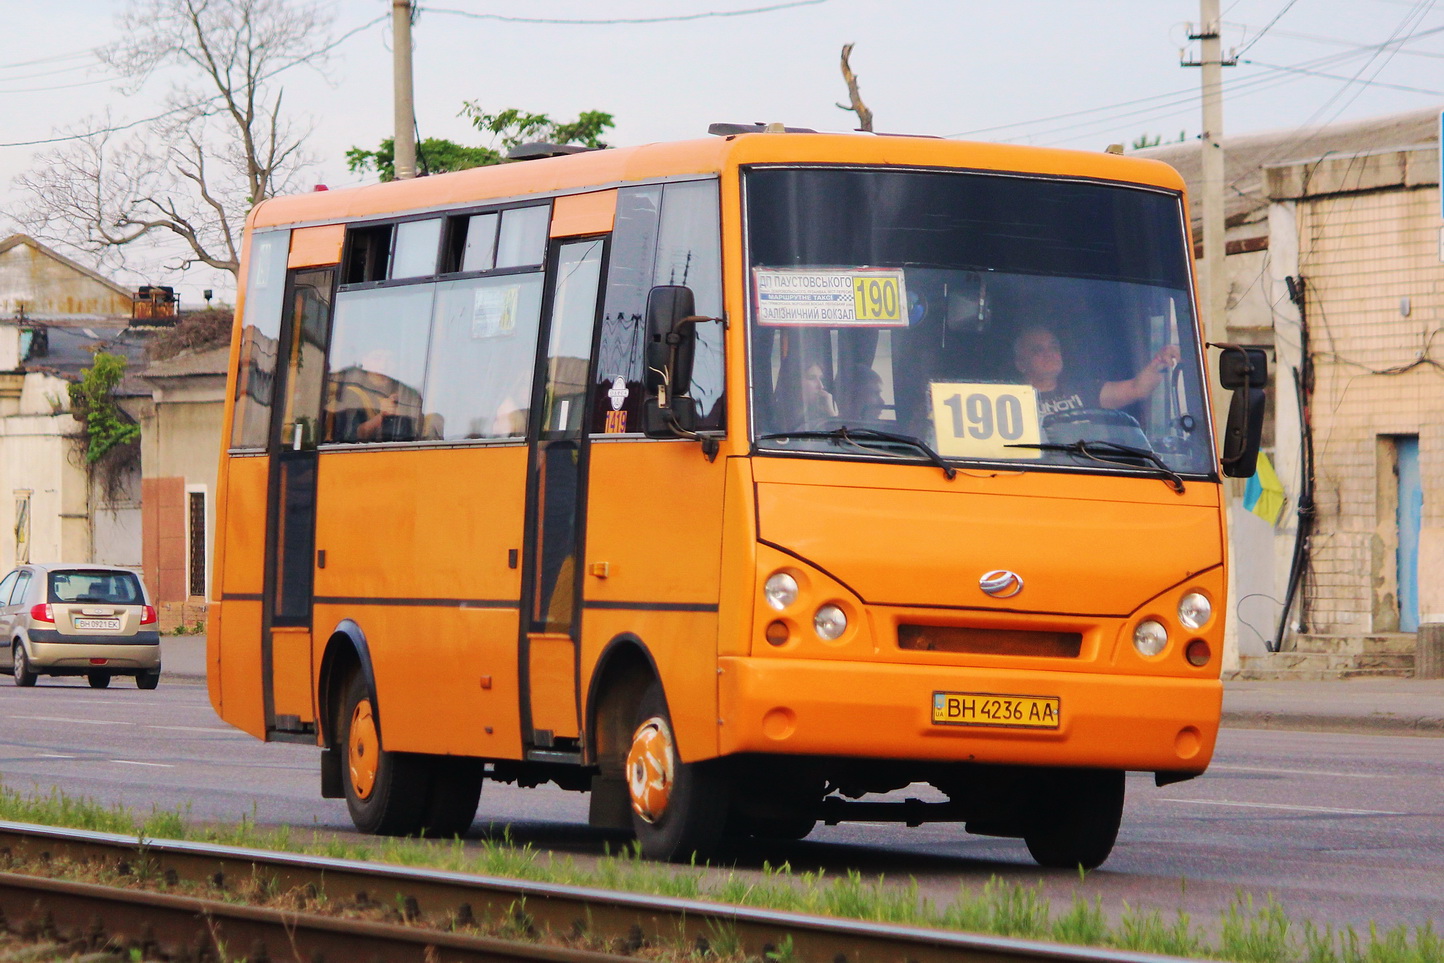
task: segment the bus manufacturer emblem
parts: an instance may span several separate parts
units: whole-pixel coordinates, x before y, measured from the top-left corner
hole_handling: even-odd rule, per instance
[[[984,593],[995,598],[1005,599],[1013,597],[1023,590],[1024,584],[1022,578],[1014,572],[1007,570],[992,570],[980,576],[979,587]]]

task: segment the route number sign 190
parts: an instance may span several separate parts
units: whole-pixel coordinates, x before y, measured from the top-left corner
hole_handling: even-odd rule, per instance
[[[1030,384],[952,383],[935,382],[931,386],[933,420],[939,453],[947,457],[1002,459],[1037,458],[1043,454],[1038,449],[1011,445],[1036,445],[1041,441],[1036,392]]]

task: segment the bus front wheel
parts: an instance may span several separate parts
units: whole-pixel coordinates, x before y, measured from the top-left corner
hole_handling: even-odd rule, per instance
[[[660,682],[652,681],[639,704],[624,770],[632,813],[633,828],[644,857],[664,861],[686,860],[694,854],[706,856],[716,849],[725,831],[730,788],[722,764],[715,760],[693,763],[683,762],[678,755],[670,717]]]
[[[1028,850],[1038,864],[1048,868],[1073,869],[1092,869],[1102,864],[1109,856],[1116,840],[1124,804],[1124,772],[1115,770],[1071,770],[1057,773],[1042,790],[1043,800],[1038,804],[1024,838]]]

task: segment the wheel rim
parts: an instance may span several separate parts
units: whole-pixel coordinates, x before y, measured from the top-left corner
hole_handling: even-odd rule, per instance
[[[357,797],[363,800],[369,798],[374,787],[379,763],[379,739],[370,702],[364,698],[354,708],[348,732],[348,763],[351,785]]]
[[[26,668],[25,655],[23,649],[17,646],[14,652],[12,663],[12,670],[14,677],[18,680],[23,678],[26,674]]]
[[[675,754],[672,735],[666,720],[659,716],[654,716],[641,724],[635,732],[626,762],[629,795],[633,811],[647,823],[654,823],[665,814],[674,784]]]

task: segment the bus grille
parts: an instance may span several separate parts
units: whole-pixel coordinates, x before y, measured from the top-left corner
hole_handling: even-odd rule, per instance
[[[898,647],[905,650],[969,654],[985,654],[1057,658],[1078,658],[1083,639],[1081,633],[1046,632],[906,624],[900,624],[898,630]]]

